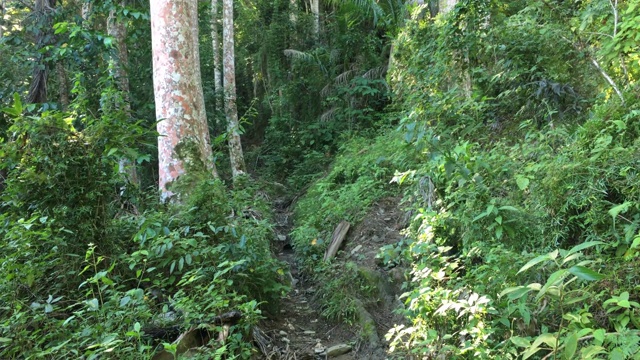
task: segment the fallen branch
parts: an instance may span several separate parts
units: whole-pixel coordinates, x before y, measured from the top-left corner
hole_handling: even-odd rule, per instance
[[[324,261],[328,261],[335,256],[343,241],[350,227],[350,223],[346,221],[341,221],[334,231],[333,233],[331,242],[325,253],[324,257]]]

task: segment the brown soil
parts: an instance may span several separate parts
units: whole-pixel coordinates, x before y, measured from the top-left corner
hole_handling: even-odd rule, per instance
[[[294,255],[290,246],[284,241],[278,257],[290,264],[293,287],[291,291],[282,301],[280,313],[262,324],[263,329],[270,340],[269,355],[262,357],[268,359],[324,359],[328,356],[319,353],[319,349],[326,349],[334,345],[349,344],[353,349],[346,354],[330,358],[343,360],[360,359],[381,360],[389,357],[386,353],[387,345],[383,337],[391,327],[402,322],[402,317],[393,314],[393,310],[400,305],[396,295],[403,280],[396,273],[402,273],[394,269],[387,271],[380,266],[376,256],[381,246],[397,243],[402,237],[399,230],[405,226],[401,223],[404,214],[399,207],[399,198],[385,198],[375,204],[361,223],[352,226],[335,261],[339,264],[344,264],[348,261],[355,262],[360,270],[380,280],[379,295],[375,300],[363,300],[365,316],[375,322],[376,334],[363,338],[360,332],[363,323],[350,327],[344,324],[331,322],[321,317],[319,306],[314,300],[317,284],[312,283],[297,271]],[[278,225],[275,229],[282,240],[290,230],[290,222],[291,215],[286,208],[277,211]]]

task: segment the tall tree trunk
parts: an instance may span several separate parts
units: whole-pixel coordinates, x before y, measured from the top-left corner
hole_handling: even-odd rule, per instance
[[[85,21],[89,20],[89,18],[93,9],[93,7],[92,0],[84,0],[83,4],[82,2],[81,15],[82,19]]]
[[[115,79],[119,91],[122,97],[123,102],[122,107],[127,119],[131,119],[130,92],[130,88],[127,68],[129,63],[128,58],[128,51],[126,43],[126,38],[127,34],[126,23],[121,19],[119,19],[116,9],[112,7],[107,20],[107,34],[115,39],[116,53],[115,57],[112,56],[110,63],[112,71],[112,75]],[[139,184],[135,162],[130,159],[122,158],[119,162],[119,172],[125,175],[129,184]],[[123,9],[126,5],[126,0],[122,0],[119,5]]]
[[[289,18],[292,23],[296,23],[297,21],[297,10],[298,12],[297,5],[297,0],[290,0],[290,13]]]
[[[202,87],[198,43],[197,12],[198,2],[191,0],[152,0],[150,5],[153,63],[153,74],[158,136],[159,184],[163,201],[173,194],[166,186],[194,167],[205,168],[215,173],[213,162]]]
[[[58,81],[59,102],[60,102],[62,110],[66,111],[70,103],[69,92],[68,79],[66,71],[64,64],[62,60],[58,60],[56,64],[56,70]]]
[[[123,109],[129,118],[131,114],[130,101],[130,89],[127,69],[128,65],[128,51],[126,43],[127,30],[125,22],[121,19],[119,19],[116,10],[112,8],[107,19],[107,34],[115,39],[115,56],[111,57],[110,62],[112,73],[118,89],[122,94],[124,102]],[[124,8],[126,4],[126,0],[122,0],[119,5]]]
[[[219,29],[219,21],[218,0],[211,0],[211,31],[213,50],[214,78],[214,87],[216,111],[222,111],[223,107],[223,96],[222,77],[220,49],[220,41],[218,29]]]
[[[433,17],[437,16],[440,10],[440,7],[439,0],[429,0],[428,3],[430,13],[431,17]]]
[[[4,20],[6,12],[6,0],[2,0],[0,3],[0,39],[4,38],[4,32],[5,20]]]
[[[236,100],[235,66],[234,43],[233,1],[234,0],[223,0],[223,35],[224,77],[225,105],[225,110],[227,121],[227,131],[232,172],[233,178],[246,173],[239,131],[239,125]]]
[[[452,10],[455,6],[457,4],[458,0],[440,0],[440,4],[439,8],[441,13],[447,13]]]
[[[319,0],[310,0],[311,10],[312,13],[314,17],[314,33],[316,37],[319,35],[320,29],[320,9]]]
[[[56,4],[56,0],[36,0],[34,7],[35,19],[36,23],[35,25],[36,31],[35,36],[38,49],[41,49],[47,46],[50,37],[46,36],[51,27],[49,17]],[[44,59],[45,55],[39,55],[36,66],[34,68],[32,80],[30,84],[29,92],[26,100],[30,103],[43,103],[47,101],[47,84],[49,67]]]

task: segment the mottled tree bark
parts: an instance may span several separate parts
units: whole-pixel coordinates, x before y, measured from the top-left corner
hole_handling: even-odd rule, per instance
[[[84,0],[83,5],[82,3],[81,13],[82,19],[85,21],[89,20],[92,10],[92,6],[93,6],[92,2],[88,0]]]
[[[115,56],[111,57],[110,63],[112,71],[112,75],[115,79],[118,88],[121,92],[124,100],[124,110],[129,117],[131,112],[130,105],[130,91],[129,80],[127,70],[129,60],[128,59],[128,51],[126,43],[127,30],[125,22],[121,19],[118,19],[116,9],[111,9],[107,22],[107,31],[108,35],[114,38],[115,46]],[[120,2],[120,6],[124,7],[126,2],[124,0]]]
[[[159,184],[162,199],[165,200],[173,194],[167,189],[167,185],[174,181],[192,166],[203,167],[215,173],[212,156],[202,88],[198,44],[197,12],[198,2],[191,0],[152,0],[150,8],[152,35],[153,73],[158,136]]]
[[[30,103],[43,103],[47,101],[47,85],[49,69],[49,65],[44,60],[45,56],[40,55],[36,65],[34,68],[32,80],[30,84],[29,92],[26,99]],[[56,4],[56,0],[36,0],[34,6],[34,11],[36,24],[35,28],[37,29],[35,34],[37,47],[41,49],[48,45],[47,32],[51,29],[49,16]]]
[[[233,1],[234,0],[223,0],[223,54],[225,105],[225,110],[227,121],[227,133],[229,146],[232,174],[235,179],[238,176],[246,173],[239,131],[239,126],[236,99],[235,65],[234,42]]]
[[[289,18],[292,23],[296,23],[297,21],[297,10],[298,12],[297,5],[297,0],[290,0],[290,13]]]
[[[2,0],[0,3],[0,39],[4,38],[4,30],[5,22],[4,18],[6,13],[6,0]]]
[[[446,13],[450,11],[454,8],[458,1],[459,0],[440,0],[440,4],[439,8],[441,13]]]
[[[123,110],[126,115],[127,119],[131,119],[130,94],[130,90],[129,79],[127,70],[129,62],[128,57],[128,51],[126,43],[127,30],[125,21],[119,19],[116,9],[112,8],[107,19],[107,34],[115,39],[115,56],[111,58],[110,62],[112,74],[116,81],[117,87],[121,94],[123,101]],[[139,184],[135,162],[130,159],[123,158],[119,162],[119,172],[125,175],[129,184]],[[126,5],[126,0],[120,1],[120,7],[124,8]]]
[[[440,7],[439,0],[429,0],[428,6],[429,4],[429,9],[431,17],[434,17],[438,15]]]
[[[63,60],[59,60],[56,64],[56,70],[58,81],[59,102],[60,102],[62,110],[65,111],[67,110],[70,103],[69,92],[68,79],[67,75],[66,70],[62,61]]]
[[[218,0],[211,0],[211,31],[213,50],[214,80],[214,87],[216,111],[222,111],[223,105],[223,95],[221,61],[220,50],[220,41],[218,29],[219,29],[219,21]]]
[[[317,37],[319,35],[320,27],[320,9],[319,0],[310,0],[310,5],[311,11],[314,17],[314,33]]]

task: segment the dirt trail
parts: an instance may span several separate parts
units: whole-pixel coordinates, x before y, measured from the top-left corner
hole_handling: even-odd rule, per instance
[[[402,215],[398,207],[398,199],[390,198],[379,201],[363,221],[350,230],[337,260],[343,263],[349,261],[357,264],[358,268],[380,279],[379,294],[377,301],[362,303],[359,323],[352,327],[339,323],[331,323],[321,316],[318,304],[315,298],[317,285],[313,283],[298,271],[295,257],[289,241],[292,214],[286,204],[276,202],[276,232],[281,244],[281,249],[276,255],[291,266],[292,290],[282,301],[280,313],[263,324],[266,334],[271,340],[270,354],[266,359],[334,359],[343,360],[362,359],[381,360],[387,358],[384,336],[387,331],[402,319],[391,312],[400,304],[393,296],[399,291],[398,282],[394,283],[394,270],[386,271],[379,266],[375,256],[382,245],[395,243],[402,237],[398,231]],[[376,329],[370,335],[362,336],[361,329],[367,325]]]

